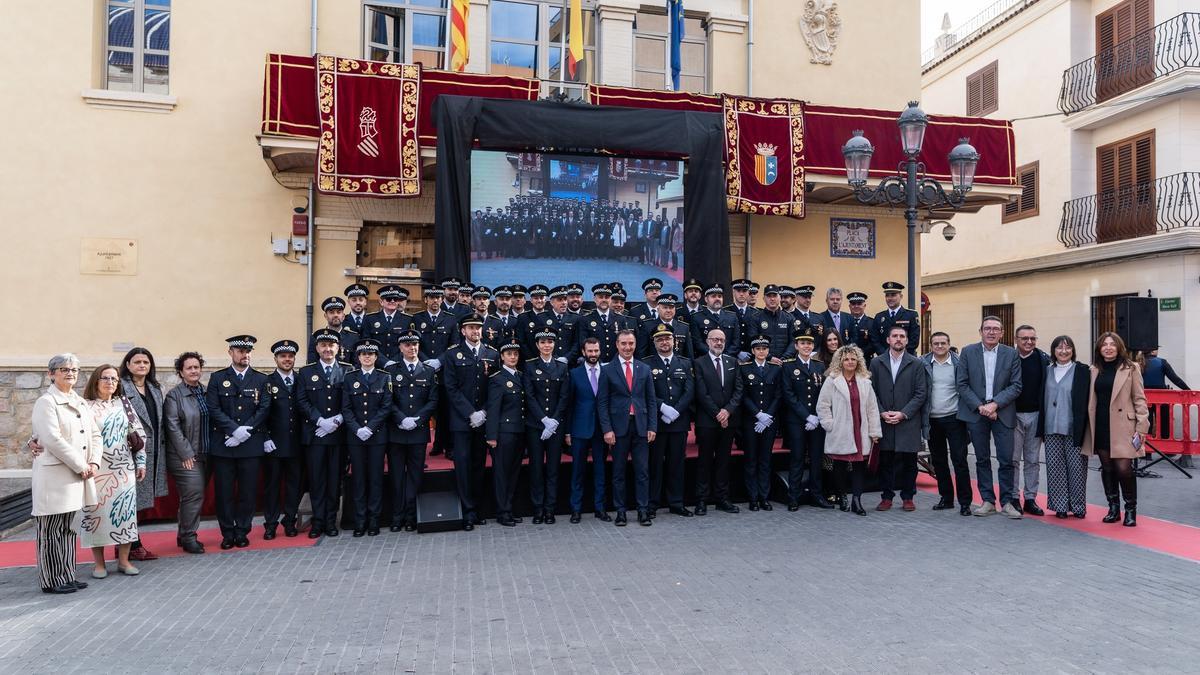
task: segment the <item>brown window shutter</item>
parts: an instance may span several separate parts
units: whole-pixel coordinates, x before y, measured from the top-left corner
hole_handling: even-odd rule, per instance
[[[984,70],[981,74],[981,110],[980,114],[988,114],[998,109],[998,73],[997,64],[993,63]]]
[[[1023,218],[1035,216],[1039,214],[1038,205],[1039,189],[1038,184],[1039,162],[1035,162],[1017,168],[1018,184],[1021,188],[1021,193],[1004,205],[1002,222],[1009,222]]]
[[[966,116],[974,116],[978,115],[981,109],[982,89],[982,78],[978,74],[967,77],[966,87]]]
[[[1133,0],[1132,15],[1132,30],[1134,34],[1142,33],[1153,28],[1153,4],[1152,0]]]
[[[1104,52],[1113,47],[1116,43],[1114,15],[1111,13],[1106,13],[1097,17],[1096,35],[1097,39],[1096,48],[1097,54]]]
[[[1115,152],[1116,148],[1113,146],[1104,146],[1097,149],[1097,192],[1102,194],[1110,192],[1116,188],[1116,165]]]
[[[1135,184],[1142,184],[1154,181],[1154,135],[1150,134],[1136,139],[1133,143],[1133,152],[1135,167],[1133,171]]]

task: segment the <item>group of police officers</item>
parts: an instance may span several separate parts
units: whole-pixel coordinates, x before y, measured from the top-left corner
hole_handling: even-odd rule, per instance
[[[528,456],[533,523],[555,523],[561,454],[572,454],[570,522],[580,522],[587,460],[591,455],[594,516],[607,522],[604,465],[608,450],[596,418],[597,368],[632,349],[651,369],[659,432],[649,444],[647,504],[639,502],[639,523],[649,526],[664,503],[678,516],[705,515],[710,496],[721,511],[736,512],[728,493],[728,459],[734,438],[748,458],[745,472],[751,510],[772,509],[766,495],[771,445],[779,432],[791,452],[789,510],[805,504],[832,509],[821,484],[823,432],[812,420],[826,366],[813,358],[814,344],[835,332],[842,344],[856,343],[868,357],[884,351],[891,326],[904,326],[913,352],[919,340],[917,313],[900,306],[902,284],[883,284],[887,308],[872,317],[865,314],[866,293],[848,293],[849,312],[841,311],[842,291],[829,288],[823,312],[811,309],[814,286],[765,285],[758,307],[759,285],[745,278],[732,282],[733,303],[725,305],[723,287],[687,280],[681,298],[664,293],[661,279],[644,280],[644,300],[629,308],[620,283],[593,285],[588,308],[582,285],[476,287],[454,278],[423,288],[424,310],[408,314],[406,290],[393,284],[379,289],[380,310],[366,314],[369,288],[356,283],[321,304],[327,326],[311,334],[307,365],[294,370],[299,343],[282,339],[271,346],[278,369],[267,376],[247,367],[256,339],[246,334],[228,338],[233,364],[211,376],[207,398],[214,430],[227,440],[213,452],[223,457],[217,507],[225,548],[244,545],[253,511],[258,458],[274,455],[272,482],[283,481],[282,504],[267,504],[266,538],[274,538],[280,506],[287,536],[297,536],[296,517],[304,466],[313,512],[309,538],[339,535],[337,515],[342,479],[350,468],[354,537],[380,534],[386,458],[390,478],[392,531],[416,531],[416,503],[429,445],[452,459],[465,530],[484,524],[484,465],[490,451],[493,465],[492,496],[497,523],[511,527],[523,520],[513,511],[514,493],[522,460]],[[694,421],[701,458],[695,512],[683,506],[683,448]],[[738,373],[731,383],[711,368],[717,351]],[[613,483],[623,493],[625,462],[613,456]],[[624,495],[612,494],[618,525],[625,525]],[[706,360],[714,384],[704,387],[700,361]],[[711,412],[717,408],[735,409],[734,419]]]

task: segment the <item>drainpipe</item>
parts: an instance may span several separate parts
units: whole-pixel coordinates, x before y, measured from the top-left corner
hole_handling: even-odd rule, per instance
[[[753,95],[753,58],[754,36],[754,0],[747,0],[747,66],[746,75],[747,79],[746,88],[747,97]],[[744,277],[752,280],[752,250],[751,215],[746,216],[745,236]]]
[[[315,247],[314,223],[315,203],[314,184],[311,178],[307,190],[307,244],[306,295],[306,330],[305,335],[311,335],[313,331],[313,319],[314,309],[313,302]],[[311,0],[310,49],[312,56],[316,55],[318,46],[317,42],[318,28],[318,0]]]

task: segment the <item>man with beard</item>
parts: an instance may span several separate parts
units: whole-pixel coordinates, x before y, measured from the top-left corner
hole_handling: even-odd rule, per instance
[[[325,299],[321,304],[328,330],[339,335],[339,360],[350,363],[353,352],[353,348],[359,337],[352,329],[347,326],[344,317],[345,302],[339,297],[333,296]],[[307,353],[307,363],[313,363],[319,359],[315,341],[310,338]]]
[[[709,345],[706,337],[711,330],[722,329],[724,339],[723,352],[736,359],[739,353],[740,335],[739,322],[735,315],[722,309],[723,299],[723,289],[718,285],[713,285],[705,290],[706,307],[693,315],[691,319],[691,330],[693,346],[693,352],[697,357],[708,353]]]

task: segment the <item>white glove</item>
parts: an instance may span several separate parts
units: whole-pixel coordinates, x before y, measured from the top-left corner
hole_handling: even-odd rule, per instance
[[[242,441],[238,440],[235,436],[231,436],[225,440],[225,447],[235,447],[239,445]]]
[[[756,413],[756,417],[757,421],[765,426],[763,427],[770,426],[773,422],[773,418],[768,414],[761,411]]]
[[[440,360],[436,359],[429,359],[424,362],[425,365],[432,368],[436,371],[442,367]]]
[[[399,426],[403,430],[407,431],[415,429],[417,425],[418,419],[417,417],[405,417],[401,422]]]
[[[249,439],[251,435],[252,426],[240,426],[233,432],[232,437],[237,439],[239,444]]]
[[[470,414],[469,421],[471,427],[476,428],[482,425],[486,422],[486,411],[480,410]]]
[[[762,433],[766,429],[768,425],[767,425],[760,421],[760,422],[756,423],[754,427],[754,433]]]
[[[323,438],[331,433],[326,427],[322,426],[318,422],[318,425],[315,432],[315,436],[319,438]]]
[[[317,427],[317,436],[322,437],[331,434],[339,427],[335,419],[319,418],[316,425]]]
[[[566,357],[559,356],[561,357],[556,357],[555,360],[565,364],[568,363]]]
[[[550,432],[551,435],[556,432],[559,425],[559,422],[547,416],[542,418],[541,421],[545,429]]]
[[[669,424],[675,421],[679,417],[680,413],[675,408],[663,402],[660,406],[660,410],[663,420]]]
[[[360,427],[356,433],[356,436],[362,441],[367,441],[373,434],[372,430],[368,427],[364,426],[365,427]]]
[[[545,429],[540,436],[540,439],[543,441],[547,440],[554,435],[554,431],[549,429]]]
[[[805,429],[809,431],[816,429],[820,422],[819,419],[816,415],[811,415],[806,418],[806,422]]]
[[[264,452],[269,454],[273,452],[277,449],[276,446],[272,440],[269,439],[264,442]]]
[[[751,357],[750,353],[744,352],[738,352],[738,361],[749,361]]]

